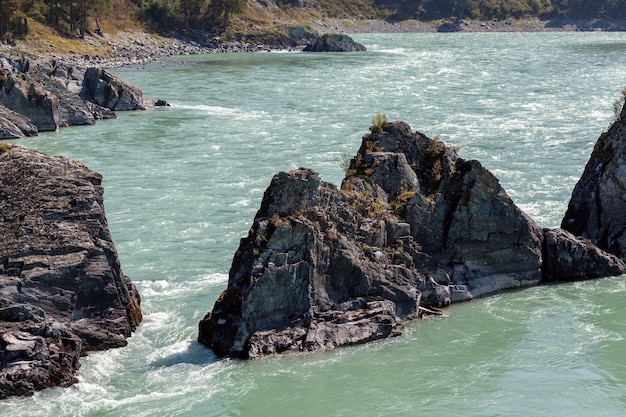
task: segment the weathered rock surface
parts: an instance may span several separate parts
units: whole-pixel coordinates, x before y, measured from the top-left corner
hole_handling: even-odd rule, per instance
[[[544,253],[548,255],[544,260],[543,269],[546,282],[550,281],[554,282],[580,280],[625,274],[624,262],[618,257],[603,251],[586,238],[576,237],[562,229],[555,229],[551,230],[545,229]]]
[[[626,106],[624,106],[619,116],[609,129],[599,137],[581,178],[575,186],[567,211],[560,227],[576,235],[587,238],[599,247],[626,260]]]
[[[115,76],[104,70],[92,67],[87,69],[85,72],[80,96],[84,99],[103,107],[114,111],[119,110],[144,110],[150,108],[154,108],[154,102],[144,98],[140,89],[127,83]]]
[[[8,139],[19,138],[27,136],[35,136],[39,133],[37,127],[29,121],[29,119],[1,105],[0,106],[0,139]]]
[[[415,132],[403,122],[385,122],[363,138],[361,148],[351,162],[340,190],[320,180],[316,172],[303,168],[275,176],[267,190],[248,236],[242,240],[231,267],[228,286],[199,325],[199,341],[219,354],[245,358],[288,351],[309,351],[365,342],[400,334],[403,322],[452,303],[508,289],[536,285],[543,281],[573,280],[626,273],[626,265],[621,260],[562,230],[544,231],[514,204],[496,178],[478,162],[460,159],[453,148]]]
[[[52,157],[14,145],[4,145],[0,149],[0,399],[11,396],[32,394],[36,390],[57,385],[66,386],[76,382],[75,373],[80,366],[79,357],[91,351],[123,346],[141,320],[140,298],[134,286],[121,270],[118,257],[109,232],[103,206],[101,176],[79,163],[62,157]]]
[[[309,52],[353,52],[366,51],[365,46],[353,40],[350,36],[343,34],[325,34],[317,38],[315,42],[306,46],[302,51]]]
[[[155,103],[144,97],[140,89],[129,84],[101,69],[93,68],[85,70],[75,66],[70,66],[54,60],[42,62],[31,65],[29,61],[17,61],[0,56],[0,104],[24,117],[40,131],[53,131],[61,127],[93,124],[99,119],[116,118],[114,111],[121,110],[140,110],[153,108]]]

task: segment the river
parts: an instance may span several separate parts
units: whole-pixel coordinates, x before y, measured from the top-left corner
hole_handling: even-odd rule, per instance
[[[18,142],[24,146],[77,159],[104,175],[105,209],[124,272],[139,286],[145,319],[126,347],[83,357],[78,383],[70,388],[49,389],[34,396],[0,402],[1,416],[256,416],[260,417],[381,416],[617,416],[626,414],[626,277],[539,287],[497,295],[448,308],[444,317],[413,322],[399,338],[322,353],[272,357],[250,362],[221,359],[196,342],[197,325],[226,286],[232,256],[251,225],[263,193],[275,173],[301,167],[314,168],[326,181],[339,184],[343,176],[341,160],[355,153],[375,113],[385,113],[390,120],[403,120],[419,131],[458,147],[461,158],[477,159],[497,176],[513,200],[543,227],[558,227],[571,194],[598,137],[613,121],[613,103],[626,85],[626,33],[489,33],[365,34],[353,36],[369,51],[349,54],[315,54],[280,52],[177,57],[168,62],[137,69],[118,69],[114,73],[142,88],[147,97],[166,99],[173,107],[119,114],[118,120],[102,121],[92,127],[73,127]]]

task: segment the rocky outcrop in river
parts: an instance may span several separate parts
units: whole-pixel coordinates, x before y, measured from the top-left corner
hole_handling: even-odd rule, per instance
[[[79,163],[62,157],[52,157],[14,145],[0,144],[0,399],[18,395],[27,395],[50,386],[67,386],[76,382],[75,374],[80,365],[79,358],[88,352],[123,346],[142,318],[139,296],[135,287],[121,269],[118,257],[109,232],[104,211],[101,176]]]
[[[366,51],[365,46],[353,40],[350,36],[343,34],[335,34],[332,33],[328,34],[324,34],[315,40],[315,42],[306,46],[302,51],[309,52],[355,52]]]
[[[597,141],[581,178],[575,187],[564,218],[561,227],[576,235],[582,236],[589,239],[599,247],[626,260],[626,106],[623,106],[615,121],[607,132],[603,133]]]
[[[626,272],[626,264],[617,257],[604,252],[587,239],[579,238],[563,230],[543,230],[514,204],[495,176],[478,162],[459,158],[454,148],[413,131],[403,122],[388,123],[382,119],[371,127],[346,173],[341,189],[322,181],[313,170],[301,169],[276,175],[267,190],[248,236],[242,240],[230,270],[228,286],[199,325],[199,340],[218,354],[246,358],[281,352],[310,351],[366,342],[399,334],[404,321],[437,312],[439,307],[508,289],[531,286],[546,281],[564,281],[622,274]]]
[[[104,70],[93,68],[85,69],[65,64],[56,60],[44,61],[32,64],[27,60],[14,60],[0,56],[0,132],[0,137],[11,138],[30,136],[42,131],[53,131],[65,126],[94,124],[96,120],[116,117],[113,110],[131,110],[153,108],[155,103],[143,96],[141,90],[125,82]],[[3,107],[22,116],[26,120],[16,125],[13,114],[3,110]],[[23,128],[25,122],[28,127]],[[34,132],[32,126],[37,127]]]

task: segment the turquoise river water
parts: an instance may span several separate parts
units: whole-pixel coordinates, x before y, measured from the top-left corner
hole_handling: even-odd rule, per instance
[[[165,64],[114,72],[142,88],[148,97],[167,99],[173,107],[141,112],[120,113],[117,120],[100,122],[95,126],[69,128],[18,142],[24,146],[77,159],[104,175],[105,203],[108,221],[125,272],[136,283],[143,298],[144,321],[126,347],[84,357],[77,385],[66,389],[50,389],[31,397],[0,402],[0,416],[256,416],[260,417],[331,416],[626,416],[626,276],[515,291],[449,307],[445,317],[412,322],[401,337],[331,352],[275,357],[249,362],[220,359],[196,342],[197,324],[225,288],[232,255],[250,226],[273,174],[302,166],[316,169],[326,181],[339,184],[343,176],[340,160],[355,153],[374,113],[385,113],[390,120],[404,120],[416,130],[459,147],[462,158],[479,160],[498,177],[511,198],[542,226],[559,226],[571,192],[598,137],[613,120],[613,103],[626,85],[626,33],[460,34],[373,34],[353,36],[368,47],[368,52],[349,54],[313,54],[282,52],[180,57]]]

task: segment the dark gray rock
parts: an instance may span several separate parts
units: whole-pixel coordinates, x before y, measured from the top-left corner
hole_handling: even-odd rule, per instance
[[[543,272],[544,270],[544,282],[572,281],[619,275],[626,273],[626,263],[616,256],[603,251],[596,246],[588,239],[577,237],[562,229],[545,230]]]
[[[618,256],[626,261],[626,105],[617,119],[608,130],[600,136],[596,144],[582,176],[574,188],[566,213],[562,222],[561,227],[575,235],[587,238],[604,250]]]
[[[55,131],[59,126],[59,102],[58,98],[46,90],[43,85],[26,74],[18,72],[12,68],[2,68],[0,78],[0,101],[3,105],[11,110],[24,116],[33,124],[37,127],[38,131]]]
[[[114,111],[121,110],[143,110],[154,107],[154,103],[150,100],[144,98],[140,89],[127,83],[115,76],[104,70],[92,67],[87,69],[84,76],[80,96],[84,99]]]
[[[118,257],[109,232],[103,206],[101,176],[79,163],[62,157],[52,157],[14,145],[3,145],[0,154],[0,399],[16,395],[25,395],[50,386],[66,386],[75,382],[80,357],[90,351],[122,346],[142,319],[139,296],[134,286],[121,270]]]
[[[343,34],[324,34],[318,38],[314,43],[306,46],[302,51],[309,52],[353,52],[366,51],[365,46],[353,40],[350,36]]]
[[[0,102],[9,109],[24,116],[40,131],[48,131],[68,126],[94,124],[96,120],[116,118],[114,110],[133,110],[153,108],[155,103],[143,96],[141,90],[100,69],[93,68],[87,71],[78,67],[62,63],[55,60],[43,61],[31,65],[29,61],[15,61],[0,55]],[[15,129],[7,123],[3,123],[9,134],[13,134]]]
[[[38,130],[36,126],[30,122],[30,120],[23,116],[15,112],[14,112],[0,104],[0,139],[8,139],[19,138],[27,136],[35,136],[38,134]]]
[[[604,252],[588,240],[578,238],[563,230],[543,230],[515,205],[495,177],[477,161],[460,159],[453,148],[416,132],[403,122],[384,123],[370,127],[357,154],[351,161],[340,190],[321,180],[316,172],[302,168],[275,176],[267,190],[248,236],[242,240],[230,270],[228,286],[199,325],[199,341],[221,355],[250,358],[273,353],[309,351],[366,342],[399,334],[403,323],[424,314],[436,314],[439,307],[508,289],[532,286],[545,281],[569,281],[626,273],[626,264],[616,257]]]

